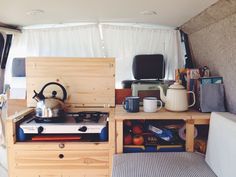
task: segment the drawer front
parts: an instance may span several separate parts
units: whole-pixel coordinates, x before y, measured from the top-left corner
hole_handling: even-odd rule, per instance
[[[31,151],[36,151],[40,150],[44,151],[52,151],[69,150],[73,151],[84,150],[92,150],[90,151],[96,150],[100,151],[101,150],[109,150],[110,148],[110,144],[107,142],[101,142],[97,143],[93,142],[35,142],[31,143],[25,142],[17,142],[13,147],[15,151],[26,151],[24,150]]]
[[[108,169],[109,167],[109,151],[92,151],[81,150],[77,151],[16,151],[15,154],[15,162],[16,168],[39,168],[37,167],[44,168],[50,168],[48,167],[60,169],[61,166],[64,169],[72,168],[79,169],[83,168],[86,169],[92,169],[96,168],[101,169]]]
[[[61,176],[64,177],[109,177],[109,175],[70,175],[68,176]]]
[[[81,174],[75,175],[68,175],[70,176],[66,175],[32,175],[28,174],[27,173],[27,177],[109,177],[108,175],[87,175],[85,174],[86,175]],[[18,175],[15,177],[26,177],[26,176],[22,175]]]
[[[109,177],[108,171],[105,171],[103,172],[99,170],[94,169],[92,170],[77,170],[73,169],[65,170],[60,169],[54,170],[39,169],[35,170],[31,169],[26,169],[22,170],[16,170],[14,175],[10,177]]]
[[[63,177],[60,175],[35,175],[33,176],[32,177]],[[16,176],[19,177],[26,177],[26,176]],[[27,173],[27,177],[29,177],[31,177],[29,174],[29,176],[28,175]]]

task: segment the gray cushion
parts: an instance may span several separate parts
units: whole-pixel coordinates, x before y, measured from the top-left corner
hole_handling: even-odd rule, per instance
[[[25,58],[14,58],[12,64],[12,77],[25,77],[26,73],[25,75]]]
[[[172,152],[168,153],[140,153],[120,154],[114,155],[112,177],[216,177],[216,176],[206,163],[204,159],[204,156],[196,153],[180,152]]]

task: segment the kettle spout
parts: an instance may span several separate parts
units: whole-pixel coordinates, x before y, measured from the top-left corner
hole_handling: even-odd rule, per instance
[[[164,93],[163,87],[162,86],[158,86],[160,91],[160,97],[163,102],[166,103],[166,97]]]

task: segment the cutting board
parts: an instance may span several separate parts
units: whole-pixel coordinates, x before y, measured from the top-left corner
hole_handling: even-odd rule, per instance
[[[57,82],[63,85],[67,91],[68,97],[66,101],[66,105],[68,109],[72,108],[89,107],[115,107],[115,58],[70,58],[48,57],[30,57],[26,59],[26,71],[27,93],[27,107],[36,107],[36,101],[32,98],[34,94],[33,90],[39,92],[44,85],[49,82]],[[58,97],[62,96],[62,92],[58,86],[52,86],[52,85],[45,89],[44,95],[49,97],[54,89],[58,92]]]

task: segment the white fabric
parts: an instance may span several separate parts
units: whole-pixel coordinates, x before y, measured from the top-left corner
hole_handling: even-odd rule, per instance
[[[105,53],[107,57],[116,57],[116,87],[121,87],[121,80],[133,79],[132,70],[132,62],[135,55],[142,54],[163,54],[166,64],[166,74],[165,79],[174,79],[174,75],[175,69],[179,68],[184,66],[184,60],[181,52],[180,51],[180,40],[178,31],[170,29],[155,29],[135,27],[112,25],[105,24],[101,26],[104,41]]]
[[[14,36],[12,48],[11,48],[7,65],[5,83],[10,84],[13,82],[11,76],[11,69],[12,59],[15,57],[40,56],[69,57],[116,57],[116,86],[118,89],[121,85],[121,81],[127,79],[132,79],[132,65],[133,57],[138,54],[163,54],[166,62],[166,75],[165,79],[174,79],[174,73],[175,69],[184,66],[184,58],[181,51],[179,32],[176,30],[157,27],[149,27],[143,26],[137,27],[131,26],[123,26],[111,24],[101,24],[99,29],[98,24],[91,24],[87,25],[48,28],[32,29],[24,29],[22,34],[17,34]]]
[[[7,168],[7,150],[5,146],[0,146],[0,167],[2,165],[6,170]],[[1,177],[1,173],[0,176]]]
[[[0,177],[8,177],[8,173],[6,169],[0,165]]]
[[[10,91],[10,99],[26,99],[26,78],[24,77],[12,77],[12,81]]]
[[[206,156],[206,161],[208,164],[218,177],[235,177],[236,175],[236,166],[235,168],[236,160],[236,115],[228,113],[212,113],[211,115],[208,142]]]
[[[0,114],[0,147],[5,144],[5,140],[4,131],[4,124],[3,119],[1,113]]]
[[[7,116],[7,95],[5,94],[0,94],[0,147],[5,145],[5,126],[4,122]]]
[[[42,29],[27,29],[23,30],[22,34],[18,34],[14,36],[12,48],[11,48],[7,64],[6,79],[6,83],[12,83],[11,73],[11,69],[12,59],[15,57],[40,56],[44,56],[46,57],[50,56],[57,57],[103,57],[104,55],[102,49],[102,45],[98,25],[94,24],[89,24],[91,25],[86,25],[67,27],[48,28]]]

